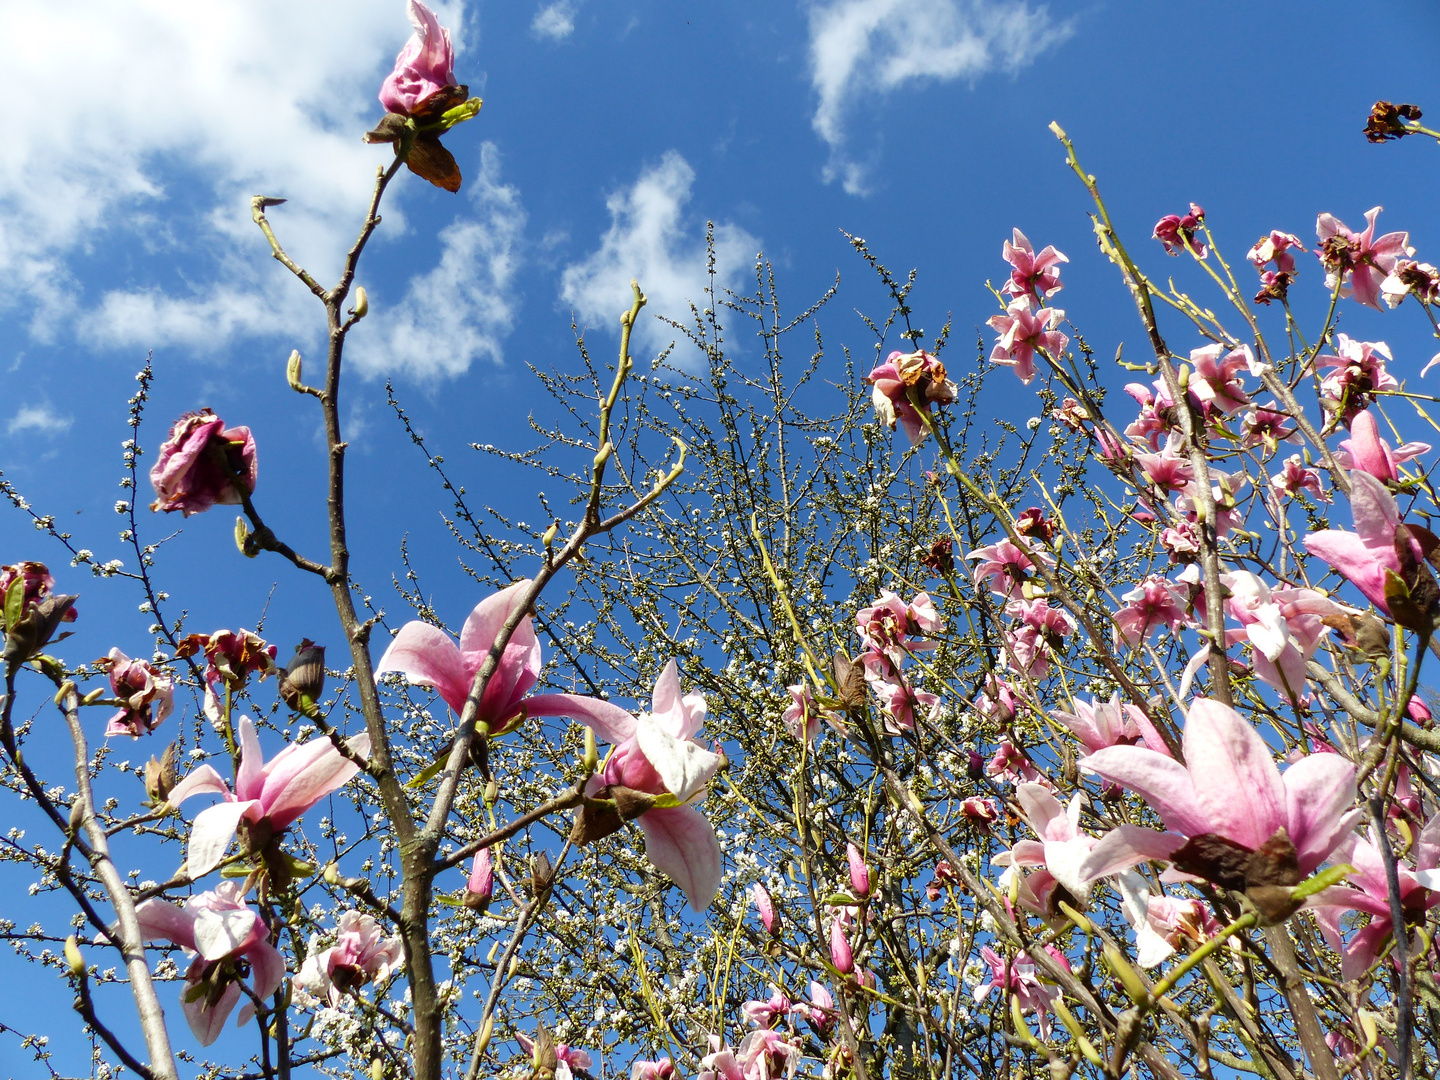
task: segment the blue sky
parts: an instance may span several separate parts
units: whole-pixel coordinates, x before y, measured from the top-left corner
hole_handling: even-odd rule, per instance
[[[440,494],[384,405],[386,376],[476,499],[539,518],[533,490],[466,448],[472,441],[521,450],[535,442],[525,417],[546,405],[526,366],[575,368],[572,314],[605,357],[633,274],[661,314],[681,315],[704,286],[704,221],[717,223],[719,281],[744,288],[758,250],[776,263],[783,297],[798,311],[841,274],[841,293],[821,319],[830,346],[871,347],[855,308],[883,314],[886,301],[839,231],[861,234],[897,273],[920,267],[916,322],[933,332],[952,311],[961,352],[995,309],[982,283],[1001,279],[1000,245],[1014,225],[1071,256],[1058,300],[1104,357],[1141,336],[1126,294],[1092,244],[1085,197],[1046,126],[1059,120],[1102,185],[1123,235],[1155,274],[1171,269],[1145,238],[1157,217],[1200,201],[1233,260],[1270,227],[1312,238],[1315,213],[1327,209],[1354,227],[1378,203],[1382,229],[1408,229],[1422,259],[1437,261],[1434,144],[1367,145],[1359,131],[1375,98],[1415,102],[1440,114],[1440,10],[1422,2],[1389,5],[1382,25],[1352,4],[1019,4],[985,0],[834,0],[800,3],[453,2],[435,5],[457,40],[457,76],[486,100],[479,118],[447,137],[467,177],[458,197],[403,175],[360,274],[373,311],[353,336],[347,404],[359,578],[387,605],[400,537],[408,533],[440,612],[458,623],[477,599],[444,540]],[[302,551],[323,541],[318,416],[282,382],[290,348],[319,358],[320,308],[272,259],[247,210],[252,193],[289,198],[270,218],[293,255],[328,283],[358,227],[374,169],[389,153],[358,138],[381,113],[374,93],[409,31],[401,0],[0,2],[0,67],[8,72],[7,144],[0,167],[0,471],[101,558],[118,557],[119,449],[133,374],[152,349],[158,378],[147,426],[152,449],[174,415],[204,405],[257,432],[261,507]],[[322,592],[274,562],[239,560],[226,513],[193,518],[166,550],[169,588],[194,614],[194,630],[253,624],[277,580],[269,614],[282,647],[331,632]],[[7,506],[0,513],[0,563],[38,557],[84,598],[73,658],[148,650],[133,588],[93,583]],[[1346,330],[1392,343],[1400,372],[1416,373],[1434,351],[1413,319],[1389,320],[1349,306]],[[1319,303],[1319,268],[1304,262],[1298,292]],[[672,336],[652,319],[641,329],[641,349],[662,347]],[[994,407],[1027,416],[1029,394],[1009,394]],[[155,539],[181,522],[147,522]]]

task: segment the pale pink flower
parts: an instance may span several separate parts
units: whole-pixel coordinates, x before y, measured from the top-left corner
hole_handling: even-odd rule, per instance
[[[1308,468],[1304,463],[1299,453],[1290,455],[1285,461],[1283,470],[1270,478],[1270,484],[1277,494],[1294,497],[1301,490],[1309,491],[1317,501],[1329,503],[1331,497],[1323,488],[1320,475],[1316,470]]]
[[[1277,272],[1292,273],[1295,269],[1295,260],[1289,249],[1302,251],[1306,250],[1295,235],[1275,230],[1267,236],[1261,238],[1247,253],[1246,258],[1259,270],[1263,270],[1267,263],[1274,261]]]
[[[612,750],[602,771],[589,779],[585,795],[602,798],[608,789],[624,789],[662,801],[643,811],[636,820],[644,836],[647,859],[680,887],[695,912],[704,911],[718,890],[722,874],[721,851],[712,825],[694,805],[703,800],[709,780],[723,761],[696,740],[707,711],[704,697],[696,692],[682,695],[676,662],[672,659],[663,668],[654,687],[651,712],[630,718],[632,734]],[[597,734],[611,740],[610,730],[592,725]]]
[[[110,719],[105,732],[106,737],[123,734],[136,737],[154,730],[173,710],[173,679],[144,660],[133,660],[117,648],[112,647],[107,657],[97,664],[108,672],[112,691],[124,704]]]
[[[1334,404],[1347,424],[1372,402],[1376,393],[1397,389],[1400,383],[1387,371],[1386,363],[1393,362],[1389,348],[1384,342],[1360,342],[1341,332],[1337,337],[1336,354],[1317,357],[1316,368],[1332,370],[1321,382],[1321,393]]]
[[[761,1029],[747,1035],[736,1052],[744,1080],[776,1080],[780,1077],[793,1077],[797,1070],[801,1056],[800,1048],[780,1032],[770,1029]]]
[[[821,722],[825,715],[816,703],[808,683],[802,682],[786,687],[792,702],[781,717],[785,727],[792,737],[811,743],[816,739],[821,728]]]
[[[881,707],[886,719],[885,727],[891,734],[914,729],[917,719],[927,722],[932,721],[938,709],[940,699],[936,694],[911,686],[903,677],[892,671],[885,671],[887,664],[873,653],[864,656],[867,682],[880,699]]]
[[[1336,456],[1338,462],[1347,468],[1360,469],[1388,484],[1399,480],[1397,466],[1431,451],[1431,445],[1420,442],[1407,442],[1394,449],[1380,436],[1377,422],[1371,411],[1367,409],[1356,414],[1350,425],[1350,438],[1340,442],[1341,450]]]
[[[808,1020],[815,1028],[822,1039],[826,1037],[836,1015],[834,998],[825,986],[817,981],[812,980],[809,985],[809,1000],[796,1003],[791,1010],[794,1014]]]
[[[779,931],[779,923],[772,899],[770,895],[762,883],[756,882],[752,887],[752,897],[763,926],[771,936],[777,936]]]
[[[319,948],[319,938],[312,938],[309,953],[296,978],[296,984],[313,996],[333,1006],[339,1005],[347,993],[367,983],[382,982],[403,965],[403,946],[399,936],[384,937],[380,924],[371,916],[350,910],[340,916],[334,945],[324,949]]]
[[[1126,384],[1124,389],[1141,407],[1138,418],[1126,428],[1124,433],[1128,439],[1147,441],[1152,450],[1159,450],[1161,435],[1168,436],[1178,430],[1169,408],[1173,403],[1162,383],[1157,383],[1161,390],[1161,397],[1157,395],[1151,388],[1139,383]]]
[[[1355,765],[1337,754],[1314,754],[1280,772],[1269,747],[1252,725],[1227,705],[1202,697],[1191,704],[1183,736],[1184,764],[1144,746],[1113,746],[1089,755],[1080,767],[1138,794],[1158,813],[1168,832],[1123,824],[1102,838],[1079,869],[1079,877],[1092,880],[1152,859],[1168,862],[1192,838],[1211,833],[1253,852],[1282,830],[1294,847],[1300,872],[1308,875],[1327,859],[1353,827],[1360,811],[1351,809],[1356,796]],[[1234,889],[1245,887],[1216,869],[1209,878]]]
[[[434,13],[420,0],[408,0],[407,13],[414,32],[397,57],[393,71],[384,79],[378,98],[387,111],[408,116],[425,100],[442,89],[456,85],[453,69],[454,54],[448,30],[440,25]]]
[[[1118,875],[1116,883],[1122,898],[1121,912],[1136,933],[1137,961],[1142,968],[1153,967],[1171,956],[1186,938],[1200,945],[1223,929],[1205,904],[1197,899],[1184,900],[1151,893],[1145,879],[1133,870]]]
[[[1207,246],[1199,231],[1204,218],[1204,209],[1192,201],[1188,214],[1180,215],[1166,215],[1157,222],[1152,233],[1153,238],[1160,240],[1167,254],[1174,256],[1185,250],[1188,244],[1198,258],[1205,259],[1208,254]]]
[[[1354,609],[1338,604],[1314,590],[1281,586],[1272,590],[1256,575],[1247,570],[1221,574],[1220,580],[1230,594],[1224,602],[1227,613],[1242,625],[1242,629],[1226,631],[1227,644],[1249,641],[1256,676],[1294,700],[1305,696],[1305,664],[1329,631],[1323,618],[1359,613]]]
[[[1317,254],[1327,270],[1326,286],[1333,289],[1338,281],[1344,281],[1340,295],[1351,295],[1357,302],[1379,309],[1378,299],[1380,286],[1400,258],[1413,255],[1406,232],[1391,232],[1377,239],[1373,237],[1376,219],[1382,208],[1377,206],[1365,213],[1367,227],[1362,233],[1356,234],[1328,212],[1320,214],[1316,222]]]
[[[1035,1011],[1042,1038],[1048,1039],[1052,1028],[1048,1010],[1059,993],[1057,988],[1045,985],[1039,980],[1034,962],[1023,951],[1012,961],[1004,960],[987,945],[981,948],[981,955],[990,970],[990,978],[975,988],[974,997],[976,1002],[983,1001],[995,988],[1020,1000],[1022,1013]]]
[[[1068,263],[1068,258],[1051,246],[1047,246],[1037,256],[1028,238],[1017,228],[1012,230],[1013,240],[1004,242],[1001,256],[1013,266],[1010,277],[1000,291],[1004,294],[1014,296],[1033,295],[1042,300],[1061,290],[1059,263]]]
[[[398,672],[414,684],[435,689],[457,715],[462,714],[476,673],[532,583],[523,579],[480,601],[467,619],[458,646],[449,635],[426,622],[406,622],[383,655],[375,675]],[[493,737],[511,730],[530,717],[566,717],[582,721],[607,742],[622,743],[634,733],[634,717],[614,704],[589,697],[566,694],[530,695],[542,668],[542,650],[534,630],[532,616],[522,616],[480,698],[476,721],[479,729]]]
[[[150,479],[157,496],[150,508],[154,511],[181,511],[185,517],[204,511],[217,504],[240,504],[242,495],[236,486],[237,478],[246,495],[254,492],[257,480],[256,445],[248,427],[225,429],[224,422],[209,410],[183,415],[173,426],[168,438],[159,450],[156,463],[150,471]]]
[[[1198,560],[1201,549],[1201,535],[1197,523],[1189,520],[1180,520],[1161,531],[1160,543],[1173,563],[1192,563]]]
[[[700,1060],[701,1069],[696,1080],[744,1080],[744,1073],[733,1049],[724,1043],[719,1035],[712,1034],[708,1036],[709,1053]]]
[[[234,793],[211,765],[199,765],[172,789],[168,801],[174,807],[196,794],[220,794],[224,800],[200,812],[193,821],[188,847],[187,874],[198,879],[217,866],[242,823],[247,824],[249,837],[267,845],[320,800],[339,789],[359,772],[359,766],[343,756],[327,737],[315,737],[302,744],[290,744],[267,763],[264,759],[254,724],[249,716],[241,715],[238,726],[240,752]],[[369,755],[370,737],[364,733],[348,738],[345,746],[362,759]]]
[[[1280,441],[1299,442],[1298,429],[1294,426],[1290,417],[1276,410],[1273,402],[1250,409],[1244,416],[1241,433],[1241,447],[1248,448],[1263,445],[1269,453],[1276,453]]]
[[[958,386],[947,378],[943,363],[927,352],[920,350],[912,353],[892,352],[884,363],[877,366],[865,379],[872,384],[872,402],[877,419],[893,431],[898,420],[912,446],[922,443],[928,434],[926,426],[909,393],[912,388],[928,416],[931,403],[947,404],[958,399]]]
[[[1077,825],[1085,797],[1077,792],[1064,808],[1050,790],[1040,784],[1026,783],[1017,786],[1015,793],[1025,819],[1039,837],[1039,841],[1024,839],[1017,841],[1009,851],[1000,853],[991,860],[993,865],[1014,867],[1033,866],[1043,868],[1026,878],[1042,912],[1051,908],[1050,897],[1058,883],[1082,910],[1088,906],[1091,880],[1078,871],[1097,842],[1096,838],[1080,831]]]
[[[972,579],[977,587],[986,582],[994,594],[1010,599],[1020,596],[1023,583],[1029,580],[1038,565],[1053,567],[1055,562],[1038,541],[1022,537],[1019,546],[1007,537],[996,544],[976,549],[965,556],[966,560],[975,560],[976,564],[972,569]]]
[[[1007,307],[1006,314],[993,316],[987,324],[1001,335],[990,356],[992,363],[1012,367],[1022,383],[1028,385],[1036,374],[1034,354],[1036,349],[1043,349],[1053,359],[1058,359],[1068,344],[1068,336],[1057,329],[1064,317],[1063,310],[1042,307],[1032,311],[1034,301],[1030,295],[1016,297]]]
[[[1013,670],[1037,680],[1043,679],[1048,672],[1050,657],[1055,650],[1063,647],[1063,639],[1075,630],[1075,619],[1063,609],[1050,607],[1047,600],[1042,597],[1035,600],[1016,600],[1007,605],[1006,613],[1021,620],[1005,631],[1004,637],[1007,660]]]
[[[1122,745],[1133,745],[1140,742],[1159,753],[1169,755],[1168,748],[1144,711],[1135,705],[1126,703],[1122,705],[1117,691],[1107,703],[1093,698],[1089,703],[1077,698],[1074,702],[1076,713],[1057,711],[1052,714],[1054,719],[1071,731],[1085,748],[1082,758],[1109,746]]]
[[[1122,596],[1127,605],[1114,615],[1117,632],[1133,647],[1163,626],[1173,630],[1189,625],[1195,620],[1186,612],[1186,599],[1174,583],[1157,575],[1153,575]]]
[[[669,1080],[676,1075],[673,1063],[669,1057],[665,1057],[656,1061],[637,1061],[633,1063],[630,1080]]]
[[[1395,548],[1396,527],[1401,523],[1395,499],[1381,482],[1366,472],[1352,471],[1350,500],[1355,532],[1331,529],[1314,532],[1304,539],[1307,552],[1327,563],[1337,572],[1349,580],[1373,603],[1388,615],[1389,609],[1385,599],[1386,572],[1400,573],[1400,564]]]
[[[1401,258],[1395,264],[1390,273],[1381,284],[1381,292],[1389,308],[1396,308],[1407,295],[1414,295],[1424,304],[1434,304],[1440,301],[1440,270],[1430,264]]]
[[[1182,452],[1183,441],[1178,432],[1171,434],[1164,448],[1158,453],[1135,452],[1134,459],[1144,475],[1154,486],[1164,492],[1182,491],[1194,480],[1194,474],[1187,455]]]
[[[772,983],[770,989],[770,997],[766,1001],[752,1000],[742,1003],[741,1012],[748,1022],[762,1028],[772,1026],[775,1020],[788,1014],[792,1008],[792,1002]]]
[[[1029,757],[1009,739],[1002,739],[995,753],[985,769],[986,774],[1000,780],[1014,784],[1042,782],[1042,777]]]
[[[155,897],[136,905],[135,913],[145,940],[166,940],[196,955],[185,974],[185,988],[181,995],[181,1008],[191,1029],[201,1046],[209,1046],[218,1038],[229,1015],[242,997],[240,960],[247,964],[250,989],[262,1000],[275,993],[284,979],[284,961],[269,941],[269,930],[261,916],[247,905],[239,882],[225,881],[210,891],[191,896],[182,907]],[[248,1022],[256,1010],[248,1000],[239,1013],[238,1026]]]
[[[992,672],[986,678],[980,694],[975,698],[974,705],[976,711],[1003,727],[1013,720],[1017,711],[1017,703],[1014,690],[1009,684]]]

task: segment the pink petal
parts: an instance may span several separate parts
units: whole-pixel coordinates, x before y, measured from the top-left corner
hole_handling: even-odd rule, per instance
[[[1140,863],[1152,860],[1167,861],[1186,841],[1185,837],[1171,833],[1163,833],[1133,825],[1122,825],[1103,836],[1076,870],[1078,878],[1089,881],[1125,870]]]
[[[1351,472],[1350,477],[1352,487],[1350,498],[1353,519],[1357,534],[1369,544],[1392,548],[1395,527],[1400,521],[1397,505],[1393,497],[1381,481],[1365,472]]]
[[[1416,868],[1421,871],[1434,870],[1440,863],[1440,812],[1436,812],[1421,830],[1416,842],[1415,852]]]
[[[1028,822],[1041,838],[1064,839],[1073,833],[1064,809],[1049,789],[1040,784],[1026,783],[1016,787],[1016,797]],[[1057,822],[1061,823],[1059,832],[1051,836],[1051,825]]]
[[[419,621],[412,621],[403,626],[382,657],[376,675],[392,672],[402,673],[412,684],[434,688],[457,714],[461,713],[471,685],[471,674],[465,670],[460,650],[449,636],[437,628]]]
[[[562,694],[547,694],[526,698],[523,704],[529,716],[562,717],[577,720],[594,730],[600,740],[616,745],[624,742],[634,735],[636,721],[634,716],[622,708],[609,702],[586,696]]]
[[[261,797],[262,775],[265,768],[264,756],[259,744],[257,731],[252,719],[247,715],[241,715],[238,725],[240,758],[236,776],[235,798],[242,800],[253,800]]]
[[[1349,814],[1356,798],[1355,765],[1337,754],[1324,753],[1309,755],[1288,768],[1282,780],[1285,793],[1287,829],[1296,849],[1301,871],[1308,874],[1321,864],[1353,828],[1354,820]]]
[[[671,714],[679,711],[681,707],[681,691],[677,661],[673,658],[666,664],[657,678],[652,696],[652,715],[659,717],[667,717]]]
[[[650,862],[673,880],[686,895],[692,910],[700,913],[710,904],[718,890],[722,876],[721,852],[712,826],[698,810],[687,806],[652,809],[637,819],[645,837],[646,855]]]
[[[195,914],[166,901],[152,897],[135,906],[135,912],[142,936],[147,940],[161,939],[192,950],[196,949],[194,930]]]
[[[1096,751],[1080,762],[1080,767],[1139,794],[1159,813],[1167,828],[1188,836],[1211,831],[1207,814],[1196,798],[1190,773],[1174,759],[1144,747],[1132,746],[1112,746]]]
[[[1286,791],[1269,748],[1253,726],[1233,709],[1217,701],[1201,698],[1191,703],[1182,743],[1196,798],[1208,824],[1207,829],[1256,850],[1286,821]]]
[[[284,960],[275,948],[267,941],[263,939],[244,953],[251,965],[253,990],[262,998],[268,998],[278,989],[284,977],[285,971]],[[243,1012],[239,1022],[243,1023],[248,1018]]]
[[[193,1033],[201,1046],[206,1047],[214,1043],[221,1033],[225,1023],[242,993],[238,984],[233,982],[226,986],[213,1008],[208,1007],[206,995],[202,995],[195,1000],[186,1000],[182,991],[182,1010]],[[196,965],[204,965],[208,962],[198,957],[190,971],[196,972]],[[185,988],[190,986],[189,977]]]
[[[190,771],[171,791],[167,801],[172,806],[177,806],[193,795],[204,793],[220,794],[229,799],[233,799],[228,785],[211,765],[200,765]]]
[[[196,912],[194,922],[195,950],[207,960],[219,960],[237,952],[252,941],[258,927],[263,933],[263,925],[255,911],[247,907],[235,908],[203,908]]]
[[[650,716],[639,718],[636,724],[635,737],[641,751],[660,777],[666,788],[683,804],[703,789],[719,767],[721,758],[692,741],[682,741],[673,737]]]
[[[327,738],[317,737],[302,745],[289,747],[268,767],[261,799],[270,822],[277,831],[284,828],[326,796],[339,789],[359,772],[359,766],[343,756]],[[360,734],[347,740],[346,745],[363,759],[368,757],[370,746],[369,734]]]
[[[1304,538],[1305,547],[1309,553],[1325,562],[1354,585],[1377,607],[1388,614],[1388,609],[1384,595],[1384,561],[1355,533],[1331,529],[1318,531]],[[1352,477],[1369,474],[1352,473]]]
[[[198,879],[211,871],[221,862],[242,818],[258,819],[263,814],[259,801],[227,801],[208,807],[193,820],[188,846],[186,871],[190,877]]]
[[[531,580],[523,579],[481,600],[472,611],[462,630],[459,649],[465,654],[482,657],[486,655],[498,637],[502,628],[513,612],[514,606],[522,600],[522,595],[531,585]],[[520,633],[520,628],[531,624],[527,617],[518,627],[512,641],[524,643]],[[531,628],[531,641],[534,636]]]

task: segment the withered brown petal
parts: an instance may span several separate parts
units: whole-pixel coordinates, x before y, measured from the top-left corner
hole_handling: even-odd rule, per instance
[[[433,136],[422,135],[416,138],[406,159],[407,167],[417,175],[437,186],[452,193],[458,192],[463,181],[458,164],[452,154]]]
[[[860,664],[851,662],[843,651],[837,650],[834,657],[834,667],[840,699],[847,709],[863,708],[866,702],[866,691],[863,668]]]
[[[624,821],[613,808],[590,805],[581,806],[577,813],[570,834],[571,841],[578,846],[582,847],[617,832],[624,827]]]
[[[1217,834],[1204,833],[1191,837],[1171,858],[1173,865],[1181,871],[1198,876],[1228,889],[1243,890],[1246,884],[1246,871],[1251,858],[1255,853],[1251,849]]]
[[[383,143],[392,143],[398,141],[405,128],[406,118],[398,114],[387,112],[371,131],[365,133],[362,137],[365,142],[370,144]]]
[[[1253,853],[1245,868],[1245,883],[1246,887],[1267,886],[1281,886],[1292,887],[1300,883],[1303,877],[1298,862],[1297,852],[1286,831],[1282,826]]]
[[[445,112],[463,103],[469,98],[468,87],[464,85],[442,87],[417,103],[411,111],[411,117],[422,123],[436,120]]]

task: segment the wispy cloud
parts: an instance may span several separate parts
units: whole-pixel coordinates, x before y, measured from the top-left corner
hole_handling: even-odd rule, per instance
[[[538,37],[543,37],[558,41],[568,38],[574,32],[574,18],[578,8],[577,0],[553,0],[553,2],[543,5],[537,12],[531,24],[531,31]]]
[[[512,329],[519,301],[514,289],[526,217],[517,188],[500,183],[500,156],[493,143],[483,143],[479,173],[469,184],[469,209],[439,234],[441,255],[435,268],[411,280],[404,298],[392,308],[386,308],[383,295],[372,298],[372,314],[352,332],[350,353],[361,371],[369,375],[402,373],[424,380],[463,374],[476,359],[501,362],[503,341]]]
[[[687,220],[684,213],[695,177],[694,171],[678,151],[667,152],[658,164],[643,171],[633,186],[613,193],[607,201],[612,223],[602,237],[599,248],[583,260],[567,267],[561,279],[561,298],[587,326],[618,329],[618,316],[631,302],[630,279],[637,278],[648,297],[647,313],[687,321],[691,302],[703,306],[708,282],[704,229],[699,219]],[[761,243],[741,227],[726,223],[714,227],[714,275],[717,288],[739,287],[753,264]],[[674,330],[653,318],[643,318],[636,331],[640,344],[649,349],[661,348],[676,337]]]
[[[70,429],[74,422],[73,417],[59,415],[47,404],[24,405],[9,421],[6,428],[7,434],[11,436],[27,432],[32,432],[51,437],[62,434]]]
[[[1071,22],[1053,20],[1045,6],[1033,7],[1015,0],[834,0],[810,9],[810,57],[812,84],[819,99],[811,124],[830,149],[826,181],[839,179],[848,193],[865,194],[868,174],[876,162],[873,153],[864,161],[857,160],[847,143],[847,125],[857,100],[866,95],[884,94],[911,83],[976,78],[994,71],[1014,72],[1032,63],[1040,53],[1066,39],[1072,31]]]
[[[245,335],[308,331],[314,313],[290,302],[295,283],[275,273],[249,215],[249,196],[258,192],[290,199],[275,221],[289,250],[322,280],[334,278],[386,147],[367,147],[358,138],[381,114],[374,93],[410,30],[397,0],[350,0],[339,19],[333,6],[278,0],[215,0],[189,5],[156,0],[79,0],[64,4],[0,5],[0,63],[10,88],[5,154],[0,155],[0,312],[27,321],[31,338],[52,341],[81,323],[85,339],[95,344],[178,343],[218,349]],[[97,301],[84,293],[98,284],[81,269],[107,246],[131,252],[125,288],[109,290]],[[56,104],[56,56],[64,56],[64,70],[105,91],[85,95],[82,107]],[[460,1],[435,4],[459,40]],[[399,204],[387,209],[386,230],[404,226]]]

